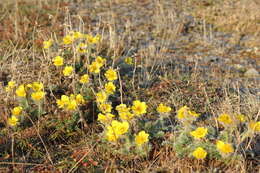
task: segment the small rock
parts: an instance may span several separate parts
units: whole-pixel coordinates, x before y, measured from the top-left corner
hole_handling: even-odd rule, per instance
[[[256,69],[252,68],[250,69],[248,69],[244,74],[245,77],[259,77],[260,75],[258,71]]]

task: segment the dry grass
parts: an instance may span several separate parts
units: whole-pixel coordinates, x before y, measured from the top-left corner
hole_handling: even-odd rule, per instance
[[[259,88],[259,80],[243,78],[243,73],[223,70],[222,65],[201,61],[206,55],[223,56],[228,65],[242,61],[241,55],[255,61],[247,66],[257,67],[260,63],[258,49],[254,52],[240,51],[231,54],[234,48],[219,47],[214,45],[213,41],[207,41],[215,31],[228,32],[234,34],[229,39],[229,43],[236,44],[250,48],[259,47],[260,43],[259,11],[260,5],[257,0],[247,1],[240,0],[216,1],[177,1],[173,3],[169,1],[129,0],[107,0],[101,1],[79,0],[74,3],[63,0],[18,0],[13,2],[5,0],[0,2],[0,58],[0,113],[3,118],[0,121],[1,150],[0,157],[0,172],[119,172],[220,172],[260,172],[259,158],[243,158],[227,163],[212,159],[201,161],[186,157],[179,158],[171,146],[161,146],[162,141],[168,140],[173,134],[168,132],[162,137],[150,140],[152,149],[146,157],[140,157],[133,154],[125,155],[113,151],[101,137],[102,128],[96,120],[97,114],[94,99],[90,100],[81,110],[89,115],[88,124],[78,123],[77,128],[70,130],[58,120],[71,120],[73,116],[57,110],[55,100],[65,93],[71,93],[74,89],[69,81],[63,82],[55,69],[51,67],[51,59],[64,50],[47,54],[42,51],[42,42],[50,38],[59,41],[71,28],[89,33],[100,33],[103,39],[95,54],[107,57],[120,57],[133,56],[136,60],[137,65],[134,70],[135,76],[130,78],[122,77],[124,101],[132,102],[135,97],[147,101],[150,108],[146,118],[152,120],[156,117],[156,105],[163,102],[172,107],[173,112],[169,122],[176,122],[174,111],[182,106],[187,105],[203,115],[206,121],[199,121],[200,125],[219,125],[216,120],[217,115],[224,112],[232,114],[245,114],[249,120],[259,120],[260,112],[259,90],[256,95],[240,89]],[[40,120],[40,125],[33,124],[29,121],[14,134],[11,129],[5,125],[13,107],[18,103],[12,94],[5,96],[4,88],[9,80],[14,80],[18,83],[28,83],[34,81],[43,81],[47,94],[44,106],[45,114]],[[188,24],[185,14],[191,14],[196,17],[195,24]],[[253,148],[257,144],[256,137],[249,146]],[[209,69],[205,71],[200,66],[205,66]],[[11,142],[13,134],[16,142]],[[212,29],[207,23],[213,24]],[[249,39],[243,40],[247,35]],[[121,99],[115,99],[117,103]]]
[[[251,47],[259,47],[260,43],[259,37],[260,31],[260,10],[259,12],[260,7],[260,3],[256,0],[248,1],[242,0],[238,1],[234,0],[225,1],[219,0],[221,1],[215,1],[208,0],[199,2],[193,4],[195,8],[193,14],[201,19],[206,21],[214,25],[218,30],[231,33],[237,35],[230,41],[237,45],[245,35],[251,35],[251,37],[242,43],[244,46]]]

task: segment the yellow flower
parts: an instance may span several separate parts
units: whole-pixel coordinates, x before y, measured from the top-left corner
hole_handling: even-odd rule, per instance
[[[74,39],[78,39],[83,37],[83,34],[79,32],[71,31],[70,34]]]
[[[91,44],[95,44],[99,42],[100,40],[100,35],[96,35],[94,38],[92,35],[88,34],[86,34],[85,37],[86,38],[88,43]]]
[[[132,109],[133,113],[137,115],[141,115],[145,113],[146,113],[147,106],[145,102],[140,102],[139,100],[135,100],[133,103]]]
[[[107,116],[106,116],[103,114],[99,113],[98,116],[98,121],[100,121],[100,122],[105,124],[106,122],[107,124]]]
[[[98,116],[98,121],[99,121],[104,124],[109,123],[112,121],[115,116],[116,115],[110,114],[112,113],[107,113],[106,115],[99,113]]]
[[[107,121],[107,117],[105,115],[101,113],[98,114],[98,119],[97,120],[103,123],[105,123]]]
[[[148,136],[149,138],[149,134],[144,131],[140,131],[135,137],[135,143],[139,146],[149,141]]]
[[[38,101],[42,99],[44,97],[45,93],[42,91],[35,91],[37,92],[33,92],[31,95],[32,99],[36,101]]]
[[[61,99],[57,99],[56,101],[56,105],[57,104],[59,108],[64,108],[65,104],[64,101],[63,103]]]
[[[107,129],[106,137],[108,141],[113,142],[117,141],[117,140],[119,137],[120,136],[116,134],[111,126],[108,126]]]
[[[192,116],[193,117],[197,117],[201,114],[199,114],[194,111],[188,110],[188,114]]]
[[[133,115],[132,113],[128,111],[129,112],[123,112],[119,113],[120,118],[123,120],[128,120],[128,121],[132,119],[134,117],[134,113]]]
[[[67,34],[64,38],[63,36],[63,43],[66,45],[70,44],[74,41],[74,37],[73,36],[68,34],[68,36]]]
[[[101,91],[96,94],[96,98],[97,102],[102,103],[104,103],[106,101],[107,97],[106,93],[103,91]]]
[[[102,56],[97,56],[95,60],[95,62],[97,62],[100,66],[100,67],[104,65],[106,63],[106,59],[101,57]]]
[[[219,117],[217,119],[218,121],[226,125],[229,125],[233,123],[233,120],[232,120],[230,115],[228,114],[224,114],[226,113],[219,115]]]
[[[22,97],[26,97],[26,93],[24,85],[20,85],[16,91],[17,96]]]
[[[157,112],[162,113],[167,113],[171,111],[171,108],[167,106],[165,106],[165,105],[161,103],[161,105],[160,103],[158,107],[157,108]]]
[[[99,63],[97,62],[92,62],[91,65],[88,66],[89,71],[92,73],[96,73],[96,74],[100,72],[100,67],[101,67]]]
[[[260,121],[256,122],[254,121],[250,121],[249,126],[250,129],[255,132],[260,132]]]
[[[14,88],[16,83],[15,81],[10,81],[9,80],[8,85],[5,89],[7,93],[8,92]]]
[[[51,39],[48,40],[43,42],[43,47],[44,49],[48,49],[52,46],[53,42],[53,40]]]
[[[129,125],[128,122],[120,122],[116,120],[113,120],[110,126],[107,126],[107,131],[106,135],[108,140],[114,142],[121,136],[119,135],[121,135],[125,134],[128,130],[129,129]]]
[[[81,76],[80,81],[80,83],[84,84],[89,83],[89,75],[87,74],[83,74],[85,75]]]
[[[129,107],[128,109],[127,106],[125,104],[121,104],[116,106],[116,111],[117,109],[118,113],[124,112],[128,112],[129,111]]]
[[[114,94],[114,93],[116,89],[116,86],[111,82],[109,82],[105,84],[105,89],[106,93],[110,94]]]
[[[75,95],[74,94],[70,94],[69,100],[70,99],[74,99],[75,97]]]
[[[92,43],[96,44],[97,43],[100,41],[101,37],[98,33],[92,40]]]
[[[180,120],[187,118],[189,119],[190,118],[192,119],[197,117],[201,114],[196,113],[195,111],[191,111],[189,107],[185,106],[181,107],[177,112],[177,118]]]
[[[105,103],[101,103],[99,106],[99,110],[103,113],[110,113],[112,109],[112,108],[111,104]]]
[[[106,115],[108,118],[109,119],[111,120],[116,116],[110,113],[108,113]]]
[[[115,120],[113,120],[111,124],[112,127],[114,128],[117,135],[122,135],[126,133],[128,131],[129,127],[129,123],[125,121],[124,122],[120,122]]]
[[[223,141],[218,140],[216,145],[218,150],[225,154],[232,153],[234,151],[233,147],[229,144],[228,143],[224,143]]]
[[[132,65],[133,63],[133,58],[132,57],[129,57],[125,58],[125,63],[129,65]]]
[[[76,97],[76,100],[77,104],[84,104],[85,102],[85,101],[82,95],[80,94],[79,93]]]
[[[116,106],[116,110],[117,110],[119,115],[122,120],[131,120],[134,116],[134,114],[130,113],[130,108],[126,108],[128,107],[124,104],[119,104],[121,105]]]
[[[20,115],[23,109],[21,106],[16,106],[18,107],[14,107],[12,111],[12,115],[18,116],[19,115]]]
[[[205,137],[207,134],[207,130],[209,129],[202,127],[198,127],[197,129],[189,133],[196,139],[199,139]]]
[[[117,79],[117,75],[116,71],[111,68],[110,69],[106,71],[105,76],[107,79],[107,80],[112,81]]]
[[[236,116],[237,120],[238,120],[243,123],[246,122],[246,119],[245,115],[241,114],[237,114]]]
[[[68,104],[67,107],[68,110],[76,110],[77,106],[77,101],[75,99],[71,99]]]
[[[65,95],[62,95],[61,97],[61,101],[65,103],[66,104],[70,103],[69,102],[69,97]]]
[[[73,71],[73,67],[71,66],[66,66],[63,71],[64,76],[70,76],[71,75]]]
[[[11,116],[11,117],[7,119],[9,120],[7,120],[9,125],[12,126],[16,126],[18,123],[18,118],[15,116]]]
[[[195,152],[194,150],[192,154],[195,158],[199,159],[203,159],[207,156],[207,152],[201,147],[197,147],[199,148],[196,148]]]
[[[186,118],[188,113],[187,113],[189,109],[187,106],[184,106],[180,108],[177,112],[177,118],[181,120],[182,119]]]
[[[33,82],[32,86],[31,84],[33,90],[36,91],[41,91],[42,90],[44,86],[43,87],[43,83],[39,82]]]
[[[16,82],[14,81],[9,81],[8,83],[8,87],[13,88],[15,87]]]
[[[77,47],[77,51],[80,53],[84,53],[88,52],[87,47],[88,46],[84,43],[80,43]]]
[[[60,56],[56,56],[53,60],[53,64],[58,67],[58,66],[62,66],[63,65],[63,61],[64,59]]]
[[[62,94],[61,99],[57,99],[57,101],[56,102],[59,108],[63,108],[67,105],[69,104],[70,100],[68,96],[64,95],[63,96]]]

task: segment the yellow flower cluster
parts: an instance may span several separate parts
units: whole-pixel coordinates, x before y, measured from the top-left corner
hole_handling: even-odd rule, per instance
[[[83,43],[80,43],[77,47],[77,52],[82,53],[87,53],[88,52],[87,48],[87,44]]]
[[[77,109],[78,105],[86,103],[85,102],[85,101],[82,95],[80,94],[76,95],[76,98],[73,93],[72,95],[71,93],[70,97],[66,96],[67,95],[63,95],[62,94],[61,99],[57,99],[56,102],[59,108],[64,108],[66,110],[73,111]]]
[[[122,122],[112,119],[115,118],[115,114],[111,114],[112,109],[112,105],[109,103],[107,103],[107,97],[106,92],[102,91],[100,91],[100,92],[96,94],[96,99],[99,105],[99,109],[102,113],[98,113],[98,121],[99,121],[105,125],[106,125],[106,137],[108,141],[112,142],[116,142],[120,137],[121,136],[127,132],[129,128],[129,122],[134,116],[135,115],[140,115],[146,112],[146,106],[145,102],[139,102],[141,101],[137,100],[134,102],[132,111],[136,113],[131,113],[131,108],[129,108],[124,104],[117,105],[116,107],[119,117],[122,121]],[[135,143],[139,146],[149,141],[148,136],[150,135],[144,132],[146,131],[140,131],[135,137]]]
[[[63,37],[63,44],[67,45],[71,44],[77,39],[83,38],[84,35],[82,33],[74,31],[71,31],[71,32]]]
[[[120,136],[126,133],[127,133],[127,132],[129,128],[129,123],[125,121],[121,122],[117,121],[118,120],[113,120],[111,123],[111,125],[107,126],[107,130],[106,137],[107,135],[107,140],[113,142],[117,141]]]
[[[18,107],[14,107],[12,111],[12,115],[17,116],[19,116],[21,113],[23,109],[21,106],[16,106]]]
[[[18,107],[14,107],[12,110],[12,115],[9,119],[8,117],[7,123],[12,127],[16,126],[19,122],[19,117],[22,113],[23,109],[21,106],[16,106]]]
[[[128,121],[132,119],[134,116],[134,114],[130,112],[130,108],[128,108],[125,104],[121,104],[117,106],[116,105],[116,109],[119,115],[122,120],[128,120]]]
[[[92,45],[97,44],[100,40],[101,39],[100,35],[93,36],[90,34],[82,34],[81,32],[75,31],[71,31],[71,32],[63,37],[63,44],[65,45],[69,45],[74,43],[78,43],[77,48],[76,46],[76,51],[80,53],[87,53],[88,51],[88,47]],[[77,41],[78,39],[79,41],[79,42]]]
[[[89,34],[85,34],[84,38],[85,37],[86,38],[86,42],[89,44],[97,44],[100,40],[101,38],[99,34],[98,34],[95,36],[93,36]]]
[[[98,115],[98,121],[99,121],[104,124],[108,124],[112,122],[112,121],[115,116],[116,115],[110,114],[112,113],[108,113],[104,114],[100,113]]]
[[[33,90],[32,95],[31,93],[31,98],[35,101],[40,101],[45,95],[44,91],[43,93],[43,87],[44,89],[43,83],[39,82],[34,82],[31,84],[27,84],[26,87],[28,88],[32,88]]]
[[[106,61],[107,60],[99,56],[95,59],[96,60],[92,62],[88,67],[89,72],[97,74],[100,72],[100,68],[105,64]]]
[[[38,101],[42,99],[45,95],[45,93],[43,91],[44,86],[43,85],[41,82],[33,82],[32,84],[28,84],[27,83],[26,88],[24,84],[19,85],[17,89],[16,90],[16,95],[19,97],[26,97],[27,93],[26,92],[31,88],[32,90],[31,97],[34,101]]]

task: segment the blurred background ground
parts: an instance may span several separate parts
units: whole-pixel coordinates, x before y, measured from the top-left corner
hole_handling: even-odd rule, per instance
[[[256,0],[205,0],[201,1],[185,0],[75,0],[68,1],[64,0],[1,0],[0,5],[0,81],[4,86],[13,76],[24,81],[38,78],[39,63],[43,63],[42,42],[50,38],[59,39],[70,29],[93,34],[100,33],[103,37],[101,53],[108,57],[114,56],[123,57],[131,56],[141,63],[138,85],[142,89],[149,88],[149,92],[140,91],[146,96],[164,100],[168,99],[169,103],[177,107],[183,104],[193,105],[200,112],[209,112],[214,113],[227,108],[227,103],[231,104],[241,98],[232,97],[229,101],[227,95],[233,94],[241,96],[243,103],[231,106],[247,110],[249,113],[259,111],[260,90],[260,3]],[[52,141],[47,145],[60,147],[56,152],[53,148],[55,159],[64,161],[69,154],[77,148],[79,153],[85,149],[81,137],[68,140],[65,146]],[[109,156],[103,155],[101,156],[92,151],[91,156],[99,158]],[[122,67],[122,73],[128,73],[133,69]],[[161,162],[156,165],[164,168],[169,162]],[[21,139],[32,137],[25,134]],[[139,170],[146,166],[144,161]],[[33,157],[28,160],[33,162]],[[180,165],[184,160],[180,160]],[[90,141],[89,146],[93,145]]]

